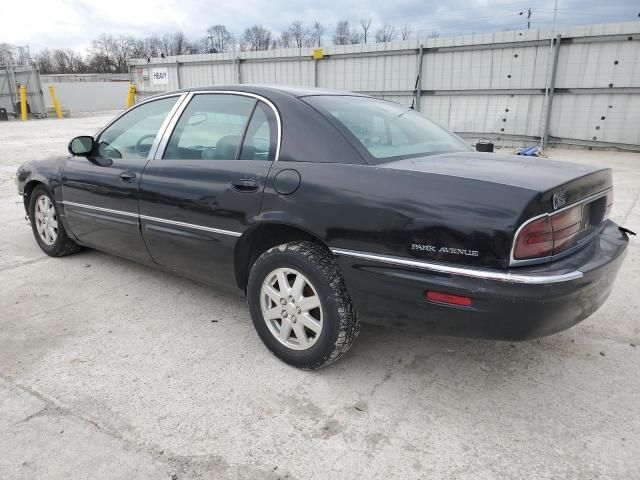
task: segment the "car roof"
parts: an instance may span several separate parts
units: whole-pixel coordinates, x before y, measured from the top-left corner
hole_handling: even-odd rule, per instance
[[[283,85],[237,84],[223,85],[189,88],[177,90],[177,92],[219,91],[227,90],[251,93],[262,95],[267,95],[270,93],[279,92],[297,98],[306,96],[323,95],[338,95],[361,96],[367,96],[352,92],[311,87],[304,87]],[[165,92],[164,94],[171,92]]]

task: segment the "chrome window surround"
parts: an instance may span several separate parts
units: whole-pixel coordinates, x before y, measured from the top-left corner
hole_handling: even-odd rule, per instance
[[[394,265],[402,267],[408,267],[426,270],[439,273],[510,283],[535,284],[549,284],[569,281],[581,278],[584,274],[577,270],[556,274],[521,274],[509,272],[503,272],[492,270],[456,266],[422,261],[399,257],[389,256],[336,248],[331,248],[332,253],[339,256],[345,256]]]
[[[596,234],[595,232],[585,238],[578,244],[558,254],[549,256],[518,260],[514,258],[514,253],[517,239],[522,230],[529,224],[539,219],[552,216],[577,206],[581,206],[582,212],[585,204],[607,195],[613,189],[611,187],[603,191],[580,200],[550,213],[541,214],[530,219],[525,222],[517,229],[512,241],[509,265],[514,266],[534,265],[544,263],[563,258],[584,247]]]
[[[188,92],[185,99],[181,102],[179,108],[171,114],[170,121],[161,130],[162,134],[158,143],[158,146],[153,155],[150,159],[158,160],[162,159],[167,145],[175,127],[184,111],[195,95],[203,95],[220,94],[244,96],[253,98],[264,103],[271,108],[276,118],[277,124],[277,136],[276,149],[274,161],[278,161],[281,147],[282,133],[282,123],[280,115],[276,107],[271,101],[260,95],[248,92],[244,92],[231,90],[200,90],[192,92]],[[251,117],[247,120],[250,121]]]

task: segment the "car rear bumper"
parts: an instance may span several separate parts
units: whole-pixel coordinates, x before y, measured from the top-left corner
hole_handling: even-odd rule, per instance
[[[608,221],[598,236],[587,246],[569,257],[549,264],[532,267],[519,267],[506,270],[475,269],[367,254],[332,248],[342,270],[350,294],[362,321],[461,336],[509,340],[523,340],[545,336],[569,328],[595,312],[608,297],[625,254],[628,243],[627,235],[619,230],[617,224]],[[455,306],[431,302],[425,298],[425,291],[435,291],[472,298],[471,307]]]

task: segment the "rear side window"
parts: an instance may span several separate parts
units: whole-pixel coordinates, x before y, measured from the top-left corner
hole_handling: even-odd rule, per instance
[[[276,152],[277,142],[277,120],[271,108],[262,102],[258,102],[246,132],[240,156],[241,160],[261,160],[274,161]]]
[[[172,133],[163,157],[165,159],[231,160],[236,159],[245,129],[256,104],[255,98],[237,95],[223,94],[203,94],[194,96],[181,116]]]
[[[468,146],[458,137],[411,109],[392,102],[367,97],[347,96],[330,96],[306,96],[304,100],[340,126],[371,155],[374,164],[405,158],[471,150]]]

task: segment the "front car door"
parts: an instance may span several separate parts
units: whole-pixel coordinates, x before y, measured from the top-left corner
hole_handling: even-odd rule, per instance
[[[159,143],[158,135],[169,122],[172,114],[184,98],[178,94],[142,103],[123,114],[97,135],[94,152],[88,157],[72,157],[67,160],[62,177],[62,195],[65,213],[72,232],[82,244],[137,260],[151,261],[141,235],[138,216],[139,185],[144,167]]]
[[[143,237],[154,260],[164,266],[198,279],[236,289],[234,270],[234,247],[241,234],[255,222],[260,210],[262,194],[271,163],[275,158],[279,143],[280,128],[274,107],[252,94],[211,92],[192,94],[185,102],[182,112],[168,128],[155,157],[147,165],[141,182],[140,215]]]

